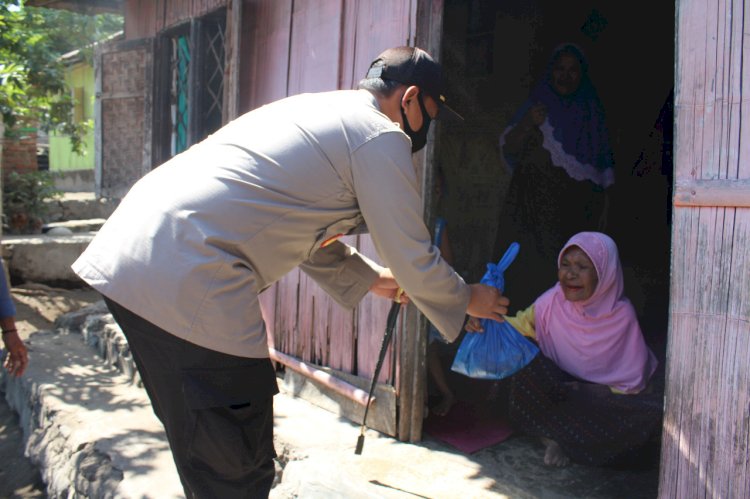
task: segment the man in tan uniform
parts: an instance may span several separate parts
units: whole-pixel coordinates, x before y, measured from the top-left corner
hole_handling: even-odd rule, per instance
[[[249,112],[143,177],[130,191],[73,268],[90,285],[101,292],[125,334],[156,413],[165,426],[177,467],[188,497],[267,497],[273,478],[272,397],[278,391],[267,348],[265,328],[258,303],[258,293],[298,266],[344,307],[354,307],[368,291],[391,299],[400,285],[411,300],[448,339],[456,339],[466,315],[502,320],[509,301],[494,288],[479,284],[467,285],[440,256],[423,221],[419,185],[410,154],[424,146],[429,123],[441,113],[451,113],[442,96],[440,66],[424,51],[406,46],[387,50],[373,62],[359,89],[292,96]],[[335,238],[366,225],[384,264],[383,268]]]

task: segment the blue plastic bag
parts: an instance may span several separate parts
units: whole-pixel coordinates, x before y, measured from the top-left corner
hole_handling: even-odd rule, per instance
[[[522,335],[509,322],[499,322],[488,319],[481,319],[484,333],[476,333],[468,332],[460,344],[451,369],[472,378],[483,379],[502,379],[515,373],[528,364],[536,356],[539,351],[538,347]],[[517,256],[520,245],[514,241],[497,264],[488,263],[486,272],[480,283],[494,286],[503,291],[504,287],[504,272]]]

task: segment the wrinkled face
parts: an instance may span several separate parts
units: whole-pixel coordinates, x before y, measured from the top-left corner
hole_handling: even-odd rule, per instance
[[[552,68],[551,77],[552,88],[561,96],[567,96],[575,92],[578,88],[580,84],[582,75],[580,62],[574,55],[563,52],[558,57]]]
[[[592,262],[585,252],[576,246],[572,246],[563,253],[558,271],[558,279],[563,290],[566,299],[573,302],[586,300],[592,296],[598,283],[598,278],[596,270]]]

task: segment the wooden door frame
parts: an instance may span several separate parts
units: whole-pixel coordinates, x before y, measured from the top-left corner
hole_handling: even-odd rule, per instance
[[[413,305],[409,305],[402,317],[404,334],[400,336],[399,350],[398,407],[398,438],[402,441],[416,442],[421,441],[427,383],[426,351],[427,347],[427,320]],[[417,0],[414,36],[414,44],[430,53],[436,60],[440,60],[443,30],[444,0]],[[428,223],[432,216],[429,209],[432,205],[434,167],[436,160],[436,127],[432,127],[429,133],[426,147],[415,158],[415,162],[422,175],[423,212]]]

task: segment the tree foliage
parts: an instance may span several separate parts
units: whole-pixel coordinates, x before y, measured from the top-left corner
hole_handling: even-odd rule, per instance
[[[80,50],[83,57],[92,60],[93,44],[108,37],[122,29],[122,17],[110,14],[98,15],[85,15],[61,10],[24,7],[22,0],[0,0],[0,113],[8,131],[18,126],[37,126],[46,131],[53,130],[70,136],[74,151],[81,152],[83,147],[82,137],[90,127],[91,123],[75,123],[73,119],[74,99],[65,81],[62,55],[74,50]]]
[[[3,180],[3,203],[4,231],[17,234],[36,233],[40,231],[49,208],[48,200],[55,199],[63,193],[55,187],[54,178],[50,171],[40,171],[28,172],[23,174],[13,171]]]

